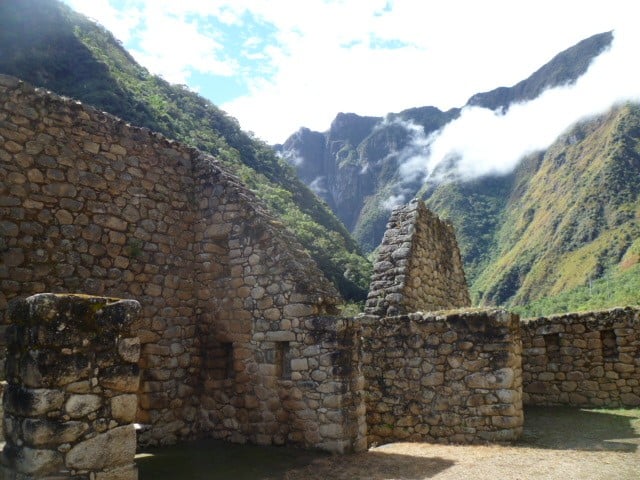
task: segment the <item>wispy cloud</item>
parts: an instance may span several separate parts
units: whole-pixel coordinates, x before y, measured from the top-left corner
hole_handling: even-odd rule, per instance
[[[502,174],[511,171],[523,156],[534,151],[545,149],[577,120],[606,111],[611,106],[624,100],[640,100],[640,73],[632,60],[640,40],[640,35],[633,29],[616,31],[611,50],[596,58],[585,75],[573,85],[549,89],[532,101],[512,105],[505,114],[478,107],[464,108],[459,118],[448,124],[437,134],[427,138],[415,130],[415,125],[406,125],[413,133],[415,139],[406,155],[411,156],[402,163],[400,171],[406,181],[414,180],[419,171],[425,175],[433,175],[443,163],[455,160],[455,170],[461,178],[471,178],[489,174]],[[421,155],[415,152],[421,149]]]

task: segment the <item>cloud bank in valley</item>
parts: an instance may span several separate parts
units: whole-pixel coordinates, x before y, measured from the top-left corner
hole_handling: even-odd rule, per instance
[[[612,46],[593,61],[586,73],[573,84],[546,90],[536,99],[528,102],[511,105],[506,113],[479,107],[464,107],[459,118],[446,125],[443,129],[428,137],[416,132],[415,125],[405,124],[414,138],[411,155],[400,165],[400,172],[404,182],[413,181],[418,174],[436,181],[444,181],[437,176],[444,161],[455,163],[456,174],[465,180],[489,174],[504,174],[512,171],[522,157],[529,153],[545,149],[573,124],[581,119],[604,112],[613,105],[626,101],[640,100],[640,73],[635,62],[640,36],[634,29],[615,30]],[[416,145],[422,149],[422,155],[415,155]]]

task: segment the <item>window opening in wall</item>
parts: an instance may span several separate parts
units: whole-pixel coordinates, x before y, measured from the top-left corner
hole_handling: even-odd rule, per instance
[[[548,334],[543,336],[545,344],[546,351],[547,357],[548,362],[558,362],[560,358],[560,338],[559,333],[554,333],[552,334]]]
[[[234,378],[235,374],[234,367],[233,348],[233,344],[230,342],[222,343],[222,347],[224,355],[225,365],[225,378],[229,379]]]
[[[283,341],[281,342],[276,342],[275,362],[277,370],[277,374],[280,378],[285,379],[291,379],[291,359],[290,346],[289,342]]]
[[[618,358],[618,349],[616,336],[614,330],[601,330],[600,335],[602,348],[602,352],[604,359],[609,359],[609,360]]]

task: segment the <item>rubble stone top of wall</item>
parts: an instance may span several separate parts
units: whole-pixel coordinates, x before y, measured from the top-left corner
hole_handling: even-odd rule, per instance
[[[546,317],[528,318],[522,319],[523,328],[529,329],[543,326],[551,324],[563,324],[568,325],[576,323],[591,323],[595,325],[606,323],[610,324],[618,320],[627,322],[631,314],[635,322],[640,322],[640,307],[636,306],[627,306],[625,307],[618,307],[596,311],[578,312],[563,313],[551,315]]]

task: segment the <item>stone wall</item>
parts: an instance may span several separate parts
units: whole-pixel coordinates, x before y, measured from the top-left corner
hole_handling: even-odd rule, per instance
[[[521,344],[518,317],[503,310],[455,311],[424,314],[420,313],[384,318],[366,316],[362,318],[363,354],[363,368],[366,384],[367,423],[369,444],[374,444],[395,441],[424,441],[466,443],[515,440],[521,435],[523,423],[522,394]]]
[[[139,300],[143,311],[133,327],[142,344],[138,422],[151,425],[139,438],[144,444],[171,443],[179,439],[215,433],[231,440],[351,448],[358,443],[357,418],[348,418],[361,410],[348,399],[342,412],[312,408],[332,386],[348,397],[353,380],[342,372],[342,365],[316,365],[304,356],[317,332],[313,322],[334,312],[339,294],[283,226],[266,211],[258,199],[212,157],[143,128],[133,127],[110,115],[32,87],[8,76],[0,77],[0,317],[10,299],[45,292],[81,292]],[[291,379],[277,381],[278,356],[286,353],[304,357],[290,359]],[[354,434],[345,445],[335,442],[339,424]],[[274,406],[279,395],[299,402],[286,408]],[[348,336],[336,318],[333,329]],[[357,377],[357,368],[343,367]]]
[[[365,313],[382,316],[403,314],[418,311],[432,311],[470,306],[470,299],[457,243],[452,225],[442,221],[425,207],[424,202],[415,199],[408,204],[395,209],[391,216],[378,253],[366,306]]]
[[[524,403],[530,405],[567,405],[585,407],[640,407],[640,308],[627,307],[598,312],[572,313],[527,321],[522,324]]]
[[[134,460],[136,448],[136,434],[133,423],[135,419],[139,381],[140,341],[132,334],[131,327],[141,307],[137,301],[95,297],[41,294],[12,304],[10,314],[11,325],[8,330],[7,387],[3,400],[5,412],[4,423],[6,442],[0,459],[2,478],[8,480],[25,480],[45,478],[72,479],[106,478],[124,480],[134,480],[138,478]]]

